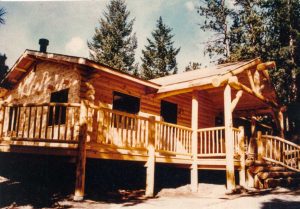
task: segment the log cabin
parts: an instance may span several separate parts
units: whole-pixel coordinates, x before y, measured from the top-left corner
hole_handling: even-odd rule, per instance
[[[42,40],[40,51],[26,50],[16,62],[1,83],[0,134],[0,152],[6,152],[72,156],[76,158],[76,182],[74,200],[82,200],[84,196],[85,172],[86,159],[89,158],[144,162],[146,169],[146,183],[145,196],[154,196],[155,164],[170,164],[180,167],[190,168],[191,176],[191,192],[198,191],[198,173],[200,169],[226,170],[227,191],[234,191],[237,185],[264,188],[282,181],[282,176],[290,178],[300,173],[299,163],[300,147],[284,139],[282,134],[284,126],[283,108],[277,103],[274,89],[271,84],[268,70],[276,67],[274,62],[263,62],[258,58],[251,60],[225,64],[168,76],[147,81],[84,58],[47,52]],[[260,124],[258,118],[269,116],[278,128]],[[239,175],[239,182],[235,182],[235,170]],[[272,136],[276,128],[280,136]]]

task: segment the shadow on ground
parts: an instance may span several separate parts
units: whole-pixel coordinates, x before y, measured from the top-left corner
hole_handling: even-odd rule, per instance
[[[275,198],[268,202],[263,203],[263,205],[261,209],[299,209],[300,207],[300,202],[298,201],[287,201],[279,199],[277,199]]]
[[[25,154],[14,154],[0,153],[0,207],[29,206],[36,208],[50,207],[55,208],[59,207],[58,202],[64,200],[71,200],[74,192],[75,176],[75,164],[70,162],[70,159],[63,157],[29,155]],[[99,202],[110,203],[117,203],[128,205],[133,205],[141,203],[147,200],[144,196],[145,191],[146,171],[143,163],[102,160],[93,160],[91,159],[87,161],[86,178],[86,199]],[[156,165],[156,180],[155,184],[156,192],[159,192],[163,188],[174,188],[188,184],[190,180],[190,169],[176,168],[164,165]],[[203,182],[215,182],[223,184],[225,177],[225,172],[204,172],[200,171],[199,178]]]
[[[71,208],[72,204],[59,205],[65,201],[71,202],[73,196],[75,181],[75,164],[70,162],[68,158],[62,157],[12,154],[0,153],[0,208],[13,208],[19,206],[28,206],[34,208]],[[107,203],[122,204],[122,206],[130,206],[139,204],[148,200],[144,196],[145,191],[146,171],[143,163],[102,160],[88,160],[86,172],[86,195],[85,199],[99,203]],[[160,192],[164,188],[177,188],[189,184],[190,178],[190,169],[176,168],[165,165],[156,165],[155,183],[156,193]],[[225,184],[225,171],[205,171],[199,170],[199,182],[204,183]],[[286,203],[279,200],[275,200],[264,204],[263,209],[283,208]],[[265,195],[261,192],[247,192],[247,194],[241,194],[241,196],[248,195]],[[291,208],[296,208],[293,202]],[[272,207],[278,205],[280,207]]]

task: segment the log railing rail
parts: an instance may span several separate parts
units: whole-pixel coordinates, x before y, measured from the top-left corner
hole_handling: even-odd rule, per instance
[[[37,103],[35,104],[3,104],[0,111],[1,118],[0,127],[0,136],[5,140],[15,140],[39,142],[71,143],[77,143],[78,141],[79,124],[80,104],[74,103]]]
[[[300,172],[300,146],[284,139],[276,136],[263,135],[258,137],[258,155],[262,157],[264,160],[272,162],[278,164],[287,168],[294,171]]]

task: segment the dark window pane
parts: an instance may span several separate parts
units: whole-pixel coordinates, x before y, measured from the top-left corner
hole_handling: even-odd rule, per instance
[[[56,107],[51,106],[49,110],[49,116],[48,125],[52,125],[65,124],[66,122],[66,107],[58,106],[54,106]],[[68,89],[64,89],[66,90],[63,90],[51,93],[50,103],[67,103],[68,101]]]
[[[113,109],[133,114],[137,114],[139,112],[140,108],[140,99],[136,97],[128,95],[118,92],[113,92]]]
[[[177,104],[161,100],[161,115],[164,121],[170,123],[177,124],[177,111],[178,107]]]

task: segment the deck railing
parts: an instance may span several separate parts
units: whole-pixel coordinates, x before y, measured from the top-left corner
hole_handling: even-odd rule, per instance
[[[259,152],[258,154],[262,156],[262,158],[268,161],[274,162],[286,167],[289,169],[294,170],[300,172],[300,146],[291,142],[276,136],[262,135],[260,140],[258,138],[259,142],[261,140],[261,146],[259,146]]]
[[[198,132],[198,155],[199,157],[206,156],[225,156],[225,127],[214,127],[212,128],[207,128],[199,129]]]
[[[41,104],[24,104],[26,105],[6,104],[2,105],[0,113],[2,118],[1,125],[0,134],[3,139],[29,141],[48,142],[67,143],[78,143],[79,121],[80,104],[58,103],[43,103]]]
[[[198,132],[198,156],[201,157],[218,157],[226,156],[225,143],[225,128],[226,127],[222,126],[221,127],[217,127],[198,129],[197,134]],[[234,143],[234,155],[238,155],[240,151],[239,136],[240,130],[236,128],[232,128],[234,139],[233,137]]]
[[[106,145],[111,147],[131,149],[147,149],[149,144],[149,135],[150,133],[149,128],[152,124],[154,128],[154,147],[156,151],[161,154],[180,155],[191,155],[191,136],[192,132],[190,128],[183,126],[157,121],[153,119],[119,111],[96,106],[91,104],[88,109],[88,129],[92,139],[95,137],[98,144]]]
[[[112,148],[120,148],[132,150],[148,150],[149,138],[152,137],[155,151],[160,154],[192,156],[192,136],[193,130],[188,127],[178,125],[155,120],[155,118],[141,116],[101,107],[89,103],[87,106],[87,128],[88,136],[87,141],[96,143],[103,146],[108,146]],[[58,103],[44,103],[40,104],[33,104],[19,105],[7,104],[3,105],[0,114],[2,120],[0,124],[0,134],[3,139],[10,140],[49,142],[77,143],[79,138],[80,104]],[[226,155],[225,144],[225,127],[212,127],[197,130],[198,148],[198,157],[218,157]],[[239,150],[238,137],[239,130],[233,127],[234,143],[234,148],[236,154]]]
[[[192,132],[191,128],[186,127],[178,125],[167,123],[159,121],[155,121],[155,130],[156,135],[155,140],[155,147],[158,152],[163,153],[178,154],[182,154],[191,155],[192,151],[191,144],[192,146]]]
[[[145,117],[138,116],[133,114],[129,114],[124,112],[108,109],[106,108],[94,107],[90,109],[89,113],[96,115],[96,119],[94,116],[95,123],[89,123],[89,129],[93,128],[97,143],[105,145],[109,145],[121,148],[142,148],[146,149],[148,144],[148,127],[149,119]]]

